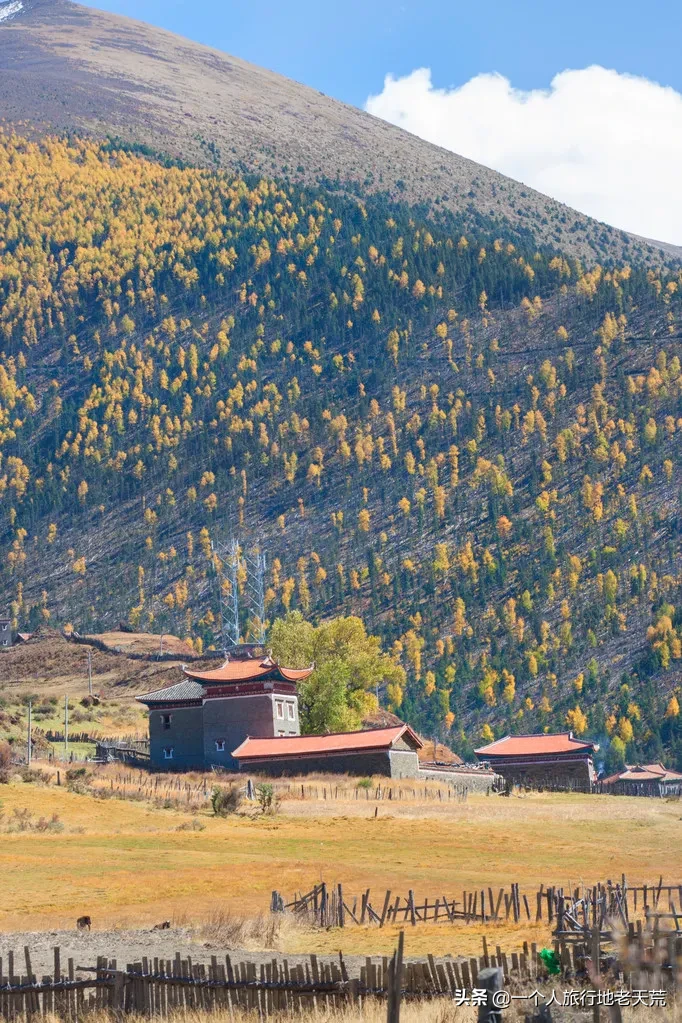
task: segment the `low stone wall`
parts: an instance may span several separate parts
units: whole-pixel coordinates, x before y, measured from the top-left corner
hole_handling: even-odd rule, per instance
[[[62,632],[62,636],[67,642],[92,647],[106,653],[125,657],[131,660],[167,662],[181,662],[188,663],[210,659],[224,659],[224,655],[219,651],[208,651],[200,655],[187,653],[157,652],[142,653],[108,645],[95,636],[83,636],[75,631],[69,632]]]
[[[500,776],[491,771],[462,768],[441,768],[436,766],[422,765],[419,770],[418,779],[436,780],[449,785],[455,785],[469,792],[486,794],[492,791],[498,791],[504,784]]]

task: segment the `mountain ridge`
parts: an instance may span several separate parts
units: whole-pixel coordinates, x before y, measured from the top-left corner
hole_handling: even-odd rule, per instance
[[[481,213],[533,231],[539,240],[590,262],[680,256],[682,249],[666,243],[652,242],[600,223],[504,175],[434,145],[380,119],[270,71],[150,25],[62,0],[22,0],[22,9],[0,23],[0,99],[6,123],[26,133],[28,123],[39,133],[77,130],[100,138],[114,134],[195,164],[311,181],[323,178],[343,186],[353,184],[414,203],[427,202],[458,212]]]

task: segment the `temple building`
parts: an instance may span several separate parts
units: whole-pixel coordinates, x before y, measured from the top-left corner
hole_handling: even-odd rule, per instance
[[[300,736],[297,684],[310,676],[314,668],[290,669],[280,666],[263,647],[244,645],[233,648],[221,668],[201,672],[183,665],[184,678],[175,684],[136,698],[149,709],[149,754],[151,767],[169,770],[205,769],[219,767],[229,771],[248,771],[273,775],[331,772],[364,776],[417,777],[419,773],[418,751],[423,745],[418,736],[403,722],[388,728],[376,728],[350,733]]]
[[[240,763],[231,755],[248,735],[274,738],[300,735],[298,704],[296,684],[310,676],[313,667],[299,670],[283,668],[275,662],[264,648],[245,645],[233,649],[224,664],[215,670],[197,671],[183,665],[184,678],[180,682],[136,698],[149,708],[150,763],[155,767],[170,769],[202,769],[215,766],[238,771]]]
[[[596,774],[591,756],[599,747],[593,743],[576,739],[571,732],[557,734],[517,735],[504,737],[476,750],[475,753],[479,760],[487,764],[510,784],[532,787],[584,791],[590,791],[596,781]]]
[[[666,797],[679,797],[682,793],[682,773],[667,769],[661,762],[643,765],[626,765],[623,771],[600,780],[600,784],[602,791],[615,794]]]
[[[402,723],[396,726],[351,732],[281,738],[248,738],[232,753],[242,770],[276,776],[309,773],[335,773],[366,776],[381,775],[396,778],[416,778],[419,774],[418,751],[424,744],[408,725]]]

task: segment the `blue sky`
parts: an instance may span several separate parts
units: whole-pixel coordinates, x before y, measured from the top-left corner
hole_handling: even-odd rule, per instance
[[[230,0],[100,0],[92,5],[155,24],[275,70],[354,105],[363,105],[368,95],[380,91],[386,73],[402,76],[419,67],[430,67],[434,85],[445,87],[461,84],[480,72],[498,71],[520,89],[547,87],[555,74],[567,68],[582,68],[594,63],[649,78],[682,91],[682,5],[671,0],[619,0],[489,0],[485,3],[459,0],[291,0],[285,2],[235,3]]]

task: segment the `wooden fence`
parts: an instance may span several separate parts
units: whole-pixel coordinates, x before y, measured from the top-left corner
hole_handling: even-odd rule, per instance
[[[100,956],[95,967],[76,965],[71,957],[63,970],[61,948],[55,948],[53,972],[38,979],[32,969],[30,949],[25,946],[22,959],[25,970],[19,973],[13,952],[0,962],[0,1017],[8,1023],[50,1014],[75,1023],[94,1010],[167,1017],[178,1012],[252,1009],[263,1020],[285,1013],[299,1015],[312,1008],[330,1009],[377,999],[387,1001],[390,1014],[403,999],[453,998],[480,988],[479,972],[491,966],[502,969],[504,981],[529,981],[535,986],[549,979],[546,966],[535,944],[524,943],[522,950],[508,954],[484,940],[482,956],[436,962],[433,956],[417,962],[402,962],[403,934],[392,959],[366,960],[358,975],[351,977],[341,953],[335,962],[322,961],[312,954],[307,962],[295,964],[273,958],[270,962],[233,962],[229,954],[221,961],[213,955],[209,964],[199,964],[177,953],[173,959],[145,958],[120,969],[115,960]],[[602,974],[612,983],[640,989],[675,989],[680,986],[677,963],[682,955],[682,937],[657,929],[634,932],[625,941],[620,956],[604,955],[599,930],[595,928],[583,944],[555,942],[554,950],[561,967],[561,980],[569,980],[572,985],[593,983]]]
[[[567,896],[562,893],[556,902],[555,917],[557,921],[557,933],[566,935],[597,927],[603,929],[609,920],[617,920],[626,930],[635,920],[639,924],[650,919],[674,921],[674,931],[682,934],[682,914],[677,911],[675,898],[682,908],[682,885],[663,884],[662,876],[657,884],[629,886],[624,877],[620,883],[594,886],[590,888],[576,889]],[[665,907],[669,912],[663,913]]]
[[[629,885],[623,875],[620,881],[572,888],[545,886],[522,892],[517,882],[494,890],[490,887],[463,890],[460,897],[443,894],[417,899],[412,889],[405,895],[396,894],[389,889],[373,897],[370,888],[358,896],[347,897],[341,884],[319,884],[309,891],[286,900],[278,891],[272,891],[270,908],[273,913],[291,911],[308,922],[322,927],[373,924],[382,927],[389,924],[414,925],[427,922],[495,923],[505,921],[552,924],[562,933],[577,932],[597,926],[603,929],[608,919],[618,917],[626,927],[632,920],[644,920],[652,913],[660,914],[664,907],[675,922],[675,929],[679,931],[678,920],[682,923],[682,913],[677,913],[674,898],[682,908],[682,885],[664,884],[662,877],[657,884]]]

